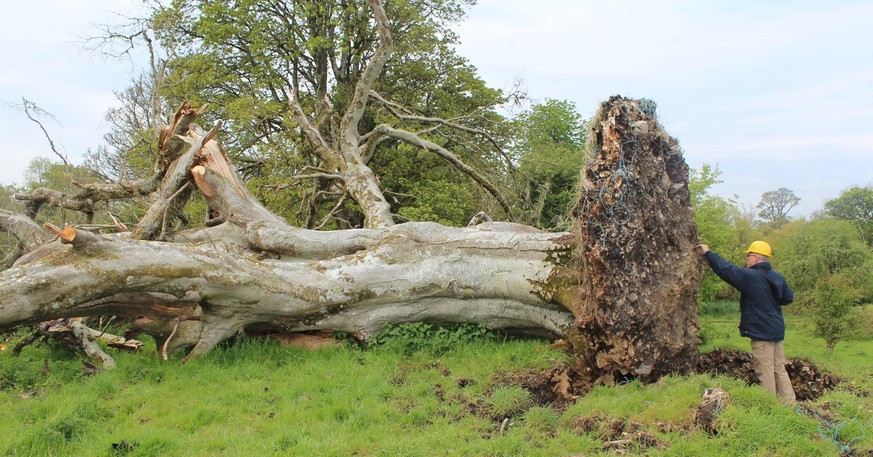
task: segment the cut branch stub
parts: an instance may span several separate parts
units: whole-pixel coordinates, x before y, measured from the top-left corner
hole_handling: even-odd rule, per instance
[[[62,229],[50,223],[44,223],[46,228],[57,236],[63,244],[70,244],[76,246],[80,246],[93,243],[100,240],[99,236],[83,230],[78,230],[71,226],[66,226]]]
[[[592,157],[582,177],[579,202],[574,210],[580,237],[580,255],[585,278],[582,309],[578,314],[577,325],[581,335],[575,342],[600,381],[607,384],[621,378],[656,379],[664,374],[690,371],[697,362],[698,327],[696,295],[703,268],[693,253],[698,237],[689,198],[688,171],[676,140],[668,135],[655,120],[653,101],[627,99],[616,96],[603,103],[599,112],[591,122]]]

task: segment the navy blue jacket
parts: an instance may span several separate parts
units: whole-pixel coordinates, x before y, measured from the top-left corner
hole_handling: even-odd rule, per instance
[[[760,262],[749,268],[741,268],[728,262],[712,251],[708,251],[705,256],[712,270],[723,280],[741,292],[740,305],[741,316],[739,328],[740,334],[753,340],[778,342],[784,340],[785,328],[781,307],[789,304],[794,300],[793,293],[782,275],[773,270],[769,262]]]

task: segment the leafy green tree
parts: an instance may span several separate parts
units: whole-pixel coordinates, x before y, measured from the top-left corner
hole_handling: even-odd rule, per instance
[[[587,121],[583,119],[572,102],[547,99],[544,103],[535,105],[514,119],[512,125],[516,135],[512,150],[519,163],[524,188],[521,193],[527,199],[529,222],[535,226],[548,229],[568,229],[571,223],[569,213],[576,199],[580,168],[585,164],[585,146],[587,135]]]
[[[775,225],[777,227],[783,225],[788,219],[788,213],[802,200],[794,194],[794,192],[786,188],[778,188],[780,189],[765,192],[756,208],[760,208],[759,217],[766,223]]]
[[[850,335],[855,329],[857,320],[854,305],[858,302],[860,295],[849,278],[839,273],[826,276],[818,281],[811,294],[811,300],[814,310],[813,315],[815,323],[815,336],[823,338],[826,343],[828,351],[832,351],[838,342]]]
[[[183,99],[210,106],[209,116],[222,120],[235,137],[223,141],[246,178],[255,182],[252,188],[261,200],[287,206],[270,208],[302,226],[334,228],[358,224],[354,200],[345,198],[346,190],[338,180],[327,177],[338,165],[301,136],[300,119],[289,100],[294,98],[327,145],[341,142],[340,126],[369,63],[375,59],[377,46],[385,41],[378,33],[366,1],[216,1],[177,1],[155,12],[152,23],[170,57],[166,88],[174,104]],[[411,0],[385,5],[395,52],[372,88],[374,102],[367,105],[358,126],[364,132],[390,122],[454,154],[493,182],[503,182],[509,162],[495,152],[502,147],[499,135],[485,135],[503,120],[491,109],[504,100],[500,92],[486,87],[473,66],[455,52],[457,37],[451,27],[463,18],[469,0]],[[368,138],[374,147],[363,154],[362,161],[376,172],[394,212],[408,218],[424,217],[457,225],[467,222],[474,208],[486,206],[476,185],[444,160],[420,160],[403,141],[380,137],[375,133]],[[409,183],[436,179],[445,180],[437,192]],[[333,208],[343,209],[335,218],[338,225],[323,225]],[[290,181],[317,169],[320,178]],[[426,166],[408,167],[409,159]]]
[[[863,187],[852,187],[842,192],[837,198],[826,201],[824,206],[827,214],[833,217],[846,220],[855,224],[865,242],[869,245],[873,245],[873,186],[868,185]]]
[[[709,193],[712,186],[721,182],[719,178],[721,173],[718,167],[703,163],[700,170],[690,169],[689,186],[692,206],[695,210],[695,219],[702,242],[731,262],[738,263],[742,262],[740,247],[741,243],[738,234],[733,224],[739,212],[731,202]],[[720,293],[726,289],[725,285],[711,270],[707,269],[700,286],[699,301],[704,302],[711,301]]]
[[[466,225],[473,215],[482,208],[476,207],[479,196],[473,186],[431,153],[399,144],[396,148],[389,149],[375,159],[378,169],[383,173],[379,179],[386,189],[386,196],[402,220],[410,221],[430,221],[452,226]]]
[[[738,247],[745,249],[752,242],[757,240],[770,238],[763,231],[756,219],[754,208],[749,205],[745,206],[739,204],[732,200],[733,208],[731,221],[737,236],[739,243]]]

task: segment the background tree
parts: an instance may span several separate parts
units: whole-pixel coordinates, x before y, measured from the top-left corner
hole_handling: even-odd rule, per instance
[[[765,223],[770,224],[776,227],[780,226],[788,220],[788,213],[802,200],[790,190],[786,188],[778,188],[780,189],[764,192],[757,207],[760,209],[759,216]]]
[[[577,197],[578,173],[577,165],[586,161],[585,152],[588,124],[578,113],[573,102],[547,99],[544,103],[535,105],[518,115],[512,122],[512,131],[516,132],[511,151],[518,164],[523,188],[520,192],[527,203],[526,219],[532,225],[547,229],[569,229],[571,222],[570,211]]]
[[[58,201],[79,190],[79,184],[93,181],[97,178],[87,167],[61,163],[42,157],[35,157],[28,165],[24,172],[24,178],[23,193],[18,193],[18,199],[25,207],[27,214],[38,221],[51,220],[65,224],[102,222],[106,219],[95,219],[96,214],[101,210],[100,202],[82,201],[71,206],[63,205],[47,204],[53,201]]]
[[[796,221],[788,224],[781,230],[772,232],[772,240],[774,248],[774,264],[789,280],[790,285],[798,292],[798,300],[804,305],[809,299],[808,294],[814,290],[819,280],[838,273],[851,280],[853,289],[865,290],[870,281],[869,271],[864,271],[873,258],[873,253],[863,241],[854,226],[846,221],[834,219],[823,219],[811,221]]]
[[[828,350],[832,351],[838,342],[846,338],[857,328],[858,322],[856,317],[857,313],[854,307],[859,301],[860,295],[854,287],[850,279],[839,273],[835,273],[822,278],[817,283],[811,294],[811,300],[813,307],[813,314],[815,325],[815,335],[824,339]]]
[[[833,217],[846,220],[855,224],[865,242],[869,245],[873,245],[873,187],[868,185],[863,187],[858,186],[852,187],[842,192],[837,198],[826,201],[824,206],[827,214]]]

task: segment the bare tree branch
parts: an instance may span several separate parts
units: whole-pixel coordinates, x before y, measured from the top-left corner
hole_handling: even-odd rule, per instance
[[[46,138],[53,153],[59,157],[66,166],[70,165],[69,161],[65,155],[59,151],[47,130],[37,117],[42,116],[46,116],[58,123],[57,119],[50,113],[41,108],[33,102],[22,97],[22,102],[20,105],[10,104],[9,105],[16,109],[23,111],[30,120],[38,125]]]
[[[337,166],[337,161],[336,154],[333,149],[324,138],[318,129],[308,118],[299,102],[299,93],[297,85],[293,83],[292,92],[287,98],[290,107],[295,120],[300,128],[303,134],[312,146],[316,154],[327,164]]]
[[[430,151],[435,153],[469,176],[476,182],[485,189],[495,198],[511,220],[513,212],[512,206],[497,188],[488,179],[483,176],[476,170],[465,163],[456,155],[442,147],[411,132],[394,128],[386,124],[381,124],[374,129],[386,135]]]
[[[347,146],[342,148],[344,153],[358,150],[360,135],[358,128],[366,108],[369,95],[372,87],[393,52],[393,41],[388,26],[388,20],[382,4],[377,0],[370,0],[370,4],[380,37],[379,45],[374,56],[368,63],[364,71],[356,85],[353,98],[341,122],[342,140]],[[357,160],[361,159],[359,154]]]
[[[481,129],[466,126],[450,120],[440,118],[415,115],[410,113],[408,109],[385,99],[374,91],[371,91],[371,96],[379,101],[396,117],[401,120],[443,125],[458,130],[482,136],[498,150],[502,151],[502,147],[490,133]],[[400,108],[408,114],[399,113]]]

